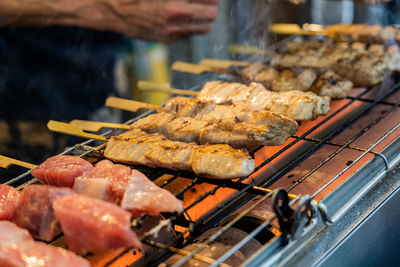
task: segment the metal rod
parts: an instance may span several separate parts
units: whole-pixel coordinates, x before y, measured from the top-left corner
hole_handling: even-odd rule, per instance
[[[191,252],[186,250],[177,248],[170,246],[169,247],[161,243],[150,240],[144,240],[145,243],[159,248],[166,249],[167,249],[173,252],[178,253],[185,256],[189,255]],[[216,261],[213,259],[202,255],[196,254],[194,254],[192,258],[210,264],[212,264]],[[219,265],[225,267],[231,266],[230,265],[221,263],[223,264]]]
[[[370,129],[379,122],[387,116],[390,112],[386,112],[380,116],[364,128],[351,138],[343,145],[338,149],[331,154],[324,160],[311,170],[308,172],[294,183],[291,187],[289,187],[288,191],[290,191],[295,187],[306,179],[319,169],[337,155],[347,147],[358,138],[368,131]],[[368,150],[364,150],[364,153],[367,153],[371,151],[367,149]]]
[[[350,168],[362,158],[371,150],[380,143],[392,133],[397,130],[400,126],[400,123],[398,123],[398,124],[384,135],[376,142],[367,149],[367,151],[362,154],[355,160],[329,181],[323,186],[314,193],[311,197],[312,198],[313,198],[317,195],[334,181],[345,172]]]
[[[272,215],[274,216],[260,225],[250,233],[243,239],[228,251],[223,255],[209,267],[216,267],[231,256],[242,247],[246,244],[258,234],[266,227],[271,224],[272,220],[276,219],[276,215]],[[299,194],[299,196],[292,200],[289,204],[289,206],[292,206],[295,202],[299,200],[301,196]]]
[[[181,259],[173,265],[172,266],[172,267],[176,267],[180,266],[192,257],[199,252],[211,242],[213,241],[232,226],[233,225],[242,218],[249,212],[256,207],[256,206],[269,197],[272,196],[272,192],[261,198],[248,209],[240,214],[223,227],[210,237],[198,247],[194,250],[188,255]]]

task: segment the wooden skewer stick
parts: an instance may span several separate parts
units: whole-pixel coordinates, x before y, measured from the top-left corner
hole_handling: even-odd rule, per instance
[[[232,45],[229,47],[229,51],[232,53],[239,54],[252,54],[266,56],[270,56],[275,54],[276,53],[272,50],[264,50],[259,48],[255,46],[239,45]]]
[[[28,169],[33,169],[37,167],[37,165],[32,164],[22,161],[14,159],[4,156],[0,155],[0,167],[3,168],[8,168],[12,165],[15,165],[24,167]]]
[[[199,75],[200,74],[207,72],[212,72],[225,74],[229,74],[236,75],[236,72],[230,71],[224,69],[211,67],[202,65],[197,65],[195,64],[178,61],[174,63],[173,62],[172,69],[176,71],[182,72]]]
[[[145,81],[139,81],[138,84],[138,88],[141,90],[153,91],[169,93],[171,94],[188,95],[197,96],[199,93],[195,91],[171,88],[169,84],[167,83],[161,83]]]
[[[250,64],[250,62],[246,61],[238,61],[230,60],[216,59],[204,58],[206,59],[202,59],[199,64],[205,66],[222,69],[228,69],[233,66],[239,66],[244,67]]]
[[[97,132],[104,128],[127,129],[126,130],[130,129],[130,126],[125,124],[121,124],[104,122],[89,121],[83,120],[73,120],[69,123],[76,126],[79,126],[82,130],[87,131]]]
[[[279,34],[284,34],[289,35],[293,34],[308,35],[326,35],[327,33],[323,26],[322,25],[314,24],[304,24],[303,27],[298,26],[300,25],[295,24],[275,23],[277,24],[271,24],[268,29],[272,32]]]
[[[48,129],[52,131],[72,135],[89,139],[92,139],[105,142],[109,139],[108,138],[103,136],[84,132],[81,127],[67,123],[50,120],[47,125]]]
[[[155,105],[146,103],[133,100],[126,99],[114,97],[108,97],[105,104],[108,107],[112,107],[121,109],[134,112],[138,111],[140,109],[147,109],[162,110],[165,108]]]

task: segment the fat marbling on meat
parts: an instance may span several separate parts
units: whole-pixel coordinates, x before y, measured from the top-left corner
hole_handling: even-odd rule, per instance
[[[73,192],[70,188],[45,185],[27,185],[22,192],[20,203],[15,213],[13,220],[17,225],[27,230],[36,238],[46,241],[51,241],[53,238],[61,233],[59,222],[54,213],[53,206],[54,200],[60,197],[73,194]]]
[[[43,183],[56,186],[61,186],[72,187],[74,183],[75,178],[82,175],[84,172],[92,170],[93,168],[92,164],[85,160],[81,158],[74,156],[62,155],[60,156],[55,156],[49,158],[32,171],[32,175]]]

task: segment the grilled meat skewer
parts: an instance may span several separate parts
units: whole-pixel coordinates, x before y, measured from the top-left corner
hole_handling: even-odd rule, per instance
[[[265,124],[259,124],[248,122],[242,122],[234,118],[218,120],[219,121],[207,120],[201,120],[191,117],[176,117],[174,113],[169,113],[159,112],[161,113],[152,114],[133,123],[130,127],[140,129],[149,133],[159,132],[171,140],[186,142],[194,142],[198,144],[227,144],[235,148],[244,148],[251,150],[262,145],[282,145],[290,136],[296,132],[297,128],[297,122],[288,120],[289,127],[281,128],[276,127]]]
[[[132,129],[118,136],[112,136],[109,141],[104,152],[105,157],[115,161],[124,163],[146,165],[152,167],[162,167],[177,170],[192,170],[195,174],[207,177],[222,179],[230,179],[248,176],[254,169],[254,160],[244,151],[235,149],[225,144],[204,146],[193,143],[187,143],[169,140],[160,133],[149,134],[139,129]]]
[[[248,81],[252,81],[260,83],[264,85],[266,89],[279,92],[284,91],[298,90],[301,91],[312,91],[321,96],[329,96],[333,98],[342,98],[346,97],[352,88],[352,82],[342,78],[332,71],[329,70],[319,76],[316,70],[309,68],[286,69],[279,71],[273,67],[256,62],[250,64],[242,70],[242,74]]]
[[[237,83],[229,83],[217,81],[206,83],[197,98],[202,102],[214,101],[218,104],[234,104],[240,106],[245,106],[249,109],[262,110],[268,110],[272,112],[277,113],[295,120],[303,120],[314,119],[318,116],[327,114],[329,111],[330,97],[324,96],[318,96],[311,92],[294,91],[278,92],[274,92],[267,90],[260,84],[256,83],[252,83],[248,86]]]
[[[316,46],[312,46],[304,45],[305,49],[302,49],[302,44],[306,44],[309,42],[304,42],[286,46],[288,51],[281,52],[277,52],[271,61],[271,65],[278,68],[301,67],[309,67],[321,70],[323,72],[330,69],[343,78],[351,81],[356,86],[372,86],[383,81],[383,80],[388,73],[398,69],[400,61],[398,47],[394,45],[393,46],[375,45],[366,46],[366,44],[360,43],[355,43],[351,44],[345,43],[332,44],[326,43],[316,43]]]

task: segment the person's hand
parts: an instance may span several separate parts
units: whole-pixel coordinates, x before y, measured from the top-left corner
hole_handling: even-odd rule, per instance
[[[210,30],[212,23],[217,17],[218,10],[217,5],[219,0],[56,0],[25,1],[3,0],[0,3],[0,26],[13,25],[31,26],[66,25],[71,25],[92,28],[100,30],[109,30],[125,34],[130,37],[156,41],[171,42],[193,34],[205,33]]]
[[[211,28],[213,22],[216,18],[218,13],[218,0],[106,0],[108,4],[97,10],[98,14],[87,14],[95,19],[99,18],[93,27],[116,31],[127,35],[131,37],[149,40],[167,42],[175,41],[193,34],[199,34],[208,32]]]

